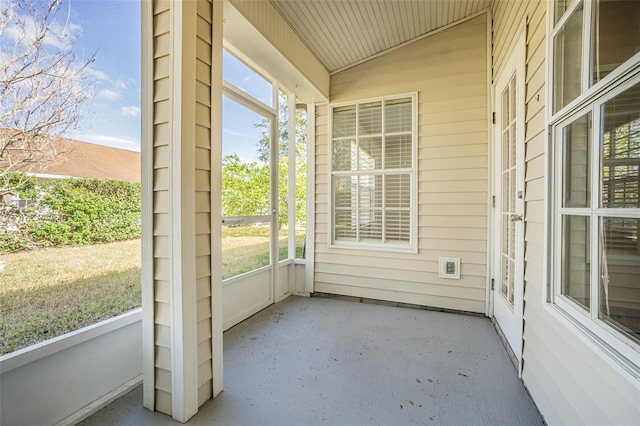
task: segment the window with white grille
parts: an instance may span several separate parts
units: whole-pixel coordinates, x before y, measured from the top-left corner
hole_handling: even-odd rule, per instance
[[[412,94],[331,106],[331,167],[330,171],[331,215],[331,234],[330,245],[360,247],[394,250],[416,250],[417,241],[415,229],[416,213],[415,201],[416,157],[416,109],[417,95]]]
[[[548,300],[598,343],[605,347],[623,363],[637,370],[640,351],[640,241],[638,237],[640,218],[640,35],[635,23],[640,15],[640,2],[576,0],[556,0],[554,23],[550,38],[552,82],[550,97],[553,101],[550,123],[550,211]]]

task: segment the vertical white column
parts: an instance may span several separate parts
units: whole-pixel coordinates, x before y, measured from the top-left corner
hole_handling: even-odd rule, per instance
[[[170,182],[169,186],[170,252],[171,259],[170,270],[171,290],[170,294],[171,318],[171,370],[172,418],[184,423],[198,411],[198,391],[197,335],[195,270],[195,97],[196,35],[197,1],[172,2],[173,15],[172,26],[172,108],[171,113],[172,130],[170,146]]]
[[[223,2],[213,0],[212,32],[211,108],[211,171],[212,176],[211,189],[211,235],[212,245],[211,249],[212,285],[211,297],[212,309],[212,355],[213,397],[217,396],[223,389],[223,314],[222,293],[221,228],[222,219],[221,212],[222,147],[222,77],[223,23]]]

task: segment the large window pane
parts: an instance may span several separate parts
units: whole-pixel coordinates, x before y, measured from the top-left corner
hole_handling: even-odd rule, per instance
[[[402,174],[400,175],[389,175],[385,176],[385,207],[402,208],[410,208],[411,184],[410,174]]]
[[[601,225],[602,229],[599,241],[600,247],[600,273],[601,279],[600,286],[601,290],[599,312],[599,317],[613,324],[636,340],[640,342],[640,246],[638,240],[638,225],[639,219],[603,218]]]
[[[357,170],[357,154],[356,141],[353,139],[346,139],[344,140],[337,140],[333,141],[332,169],[336,171]]]
[[[265,216],[271,214],[270,165],[271,121],[249,109],[229,99],[224,98],[222,116],[223,125],[222,146],[222,217]],[[270,265],[270,224],[267,218],[264,223],[245,223],[241,220],[226,222],[222,229],[222,271],[223,279],[228,278],[266,266]]]
[[[278,259],[281,261],[289,258],[288,243],[289,232],[294,230],[289,230],[289,216],[290,212],[289,199],[289,123],[290,117],[288,103],[288,96],[279,90],[278,99],[278,124],[279,128],[278,171],[278,243],[279,250]]]
[[[306,257],[306,231],[307,209],[307,113],[307,109],[305,107],[296,109],[296,166],[295,174],[296,178],[295,193],[295,198],[296,202],[295,206],[296,228],[296,258],[302,258]]]
[[[385,213],[385,242],[401,242],[408,243],[410,240],[410,211],[403,211],[387,210]]]
[[[576,0],[556,0],[555,3],[555,23],[556,23],[561,19],[565,12]]]
[[[382,242],[382,211],[380,210],[360,209],[358,220],[359,236],[361,241]]]
[[[351,106],[337,107],[333,109],[332,123],[333,129],[333,138],[346,137],[352,137],[356,136],[356,105],[349,105]]]
[[[363,175],[359,177],[359,206],[362,208],[377,208],[382,207],[382,188],[383,176],[379,175],[373,176]]]
[[[372,103],[360,104],[359,115],[359,135],[363,136],[382,133],[382,102],[374,102]]]
[[[356,238],[356,221],[355,210],[340,210],[336,209],[335,213],[334,238],[338,241],[354,241]]]
[[[389,169],[398,168],[408,168],[412,167],[412,137],[411,133],[406,135],[385,136],[385,168]]]
[[[357,177],[353,176],[334,176],[334,186],[333,190],[334,194],[334,206],[337,208],[354,208],[357,204]]]
[[[596,21],[593,53],[593,84],[595,84],[628,59],[640,51],[640,1],[618,0],[596,1]]]
[[[626,91],[608,101],[602,107],[603,119],[602,144],[602,207],[613,208],[639,208],[640,158],[640,84],[636,84]]]
[[[223,50],[223,80],[242,90],[254,98],[273,108],[274,101],[273,96],[273,85],[263,77],[226,50]]]
[[[561,264],[562,272],[562,278],[561,293],[570,298],[585,308],[589,310],[590,296],[590,273],[589,248],[588,241],[590,218],[581,216],[563,216],[563,236],[562,240],[563,244]]]
[[[357,190],[358,180],[357,176],[333,176],[334,216],[334,238],[337,240],[355,240],[356,236],[356,228],[357,222],[355,217],[357,202]]]
[[[581,5],[568,20],[564,26],[555,37],[554,42],[554,68],[553,72],[554,82],[554,112],[558,111],[580,95],[581,91],[582,50],[583,10]]]
[[[391,100],[385,102],[385,133],[412,132],[412,103],[411,98],[404,98],[402,99]]]
[[[562,184],[563,196],[563,207],[590,207],[591,199],[590,189],[591,183],[590,171],[591,151],[590,134],[591,112],[574,121],[563,129],[563,148],[562,157],[564,172]]]
[[[222,216],[254,216],[270,214],[270,147],[271,122],[264,117],[241,105],[224,97],[222,116],[223,123],[222,146]]]
[[[382,138],[378,136],[374,137],[360,138],[358,149],[358,170],[367,170],[382,169]]]

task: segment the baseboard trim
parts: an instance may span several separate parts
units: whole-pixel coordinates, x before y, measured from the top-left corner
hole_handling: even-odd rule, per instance
[[[126,394],[135,388],[142,384],[142,375],[139,375],[130,381],[119,387],[95,401],[72,414],[54,425],[57,426],[63,426],[74,425],[86,419],[87,418]]]

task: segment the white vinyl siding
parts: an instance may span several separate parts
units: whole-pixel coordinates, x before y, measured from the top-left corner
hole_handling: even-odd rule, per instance
[[[547,93],[547,73],[545,57],[547,46],[547,6],[551,12],[551,3],[540,0],[515,1],[497,0],[493,8],[493,76],[498,75],[505,62],[510,43],[523,21],[527,23],[526,41],[525,142],[525,237],[523,357],[522,379],[548,424],[635,424],[640,417],[638,381],[604,358],[602,350],[582,338],[562,318],[545,307],[545,241],[546,229],[545,214],[547,145],[546,104],[551,108]]]
[[[198,407],[213,397],[212,344],[212,333],[211,320],[212,316],[211,289],[212,278],[211,257],[211,135],[211,119],[211,77],[213,32],[212,25],[212,2],[210,0],[197,2],[196,59],[196,90],[195,193],[195,227],[196,285],[197,334],[198,392]]]
[[[402,95],[343,105],[332,105],[331,172],[331,210],[332,238],[331,245],[336,246],[391,250],[415,250],[416,240],[414,233],[416,217],[415,188],[415,123],[416,95]]]
[[[154,62],[153,83],[153,156],[154,160],[153,181],[153,244],[154,272],[153,276],[155,325],[155,390],[154,394],[155,410],[171,415],[171,348],[169,310],[170,297],[169,248],[169,146],[170,87],[169,83],[170,73],[170,4],[156,1],[153,5]]]
[[[144,292],[151,293],[153,321],[146,333],[153,335],[153,347],[145,350],[145,362],[153,367],[145,367],[145,385],[153,386],[153,391],[145,389],[145,407],[165,413],[183,422],[189,419],[205,401],[214,396],[214,367],[217,372],[220,360],[213,360],[215,334],[212,329],[213,306],[212,293],[212,249],[215,245],[212,236],[212,127],[216,112],[220,111],[221,98],[212,96],[213,84],[221,90],[221,81],[212,81],[215,49],[222,53],[222,39],[214,40],[213,2],[209,0],[195,2],[175,3],[156,1],[152,3],[153,56],[151,90],[151,99],[145,99],[152,125],[148,136],[153,148],[149,155],[154,168],[151,178],[152,230],[153,234],[152,257],[153,281],[145,285]],[[182,49],[176,58],[174,49]]]
[[[329,209],[329,182],[331,160],[329,134],[329,105],[319,105],[316,110],[315,181],[316,196],[315,211],[316,230],[314,291],[484,313],[486,299],[488,147],[487,17],[482,15],[332,76],[331,83],[331,99],[336,105],[418,91],[417,120],[417,201],[418,206],[417,253],[399,253],[368,250],[350,250],[327,246],[330,240]],[[461,257],[461,280],[450,280],[438,278],[438,260],[440,256]]]

